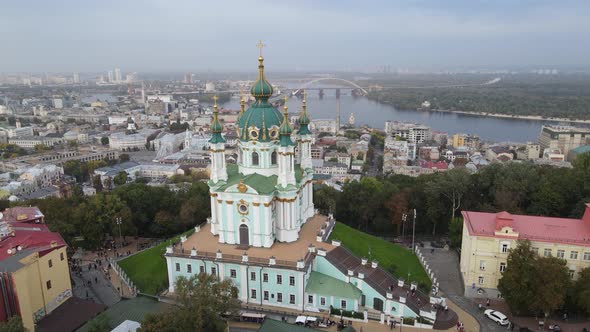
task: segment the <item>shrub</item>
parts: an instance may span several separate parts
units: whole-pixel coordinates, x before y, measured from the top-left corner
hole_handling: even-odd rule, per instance
[[[359,319],[364,319],[364,313],[360,312],[351,311],[347,310],[343,310],[330,306],[330,314],[335,316],[339,316],[342,315],[343,317]]]
[[[415,319],[411,317],[406,317],[404,318],[403,319],[403,324],[408,325],[412,325],[412,327],[415,323]]]

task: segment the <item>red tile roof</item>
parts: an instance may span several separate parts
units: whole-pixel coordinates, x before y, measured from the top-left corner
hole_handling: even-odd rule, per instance
[[[37,207],[20,207],[6,208],[2,213],[2,217],[0,221],[4,221],[12,223],[17,222],[44,222],[44,216],[41,212]]]
[[[475,236],[481,236],[505,238],[510,236],[495,235],[495,232],[507,226],[512,228],[518,235],[518,239],[527,239],[533,241],[549,242],[556,243],[577,245],[590,247],[590,204],[586,204],[586,210],[584,215],[581,219],[559,218],[522,215],[512,215],[507,212],[493,213],[488,213],[467,211],[463,211],[464,223],[468,230],[470,235]]]
[[[22,250],[32,250],[40,252],[41,256],[51,250],[65,246],[66,244],[60,234],[56,232],[51,232],[46,225],[42,224],[14,223],[10,224],[14,235],[5,237],[0,240],[0,262]]]

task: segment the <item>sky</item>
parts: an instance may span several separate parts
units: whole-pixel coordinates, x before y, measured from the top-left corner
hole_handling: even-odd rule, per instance
[[[194,71],[248,71],[255,67],[258,54],[257,41],[262,40],[266,45],[263,51],[268,69],[291,71],[367,70],[382,65],[390,65],[392,70],[400,68],[419,69],[534,67],[590,67],[590,1],[586,0],[416,0],[412,1],[378,0],[226,0],[0,0],[0,72],[77,72],[102,71],[118,67],[125,72]]]

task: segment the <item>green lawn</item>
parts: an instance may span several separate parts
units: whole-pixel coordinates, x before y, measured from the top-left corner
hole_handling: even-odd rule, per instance
[[[154,295],[168,287],[168,279],[166,266],[166,262],[163,256],[166,250],[166,246],[170,244],[170,240],[167,240],[156,246],[137,254],[122,260],[118,262],[120,267],[124,270],[128,277],[132,280],[142,293]],[[170,239],[174,242],[179,241],[180,235]],[[194,231],[192,229],[182,234],[190,234]]]
[[[330,237],[332,239],[340,240],[343,246],[359,257],[366,257],[372,260],[376,260],[382,268],[390,272],[395,276],[399,278],[407,281],[409,272],[410,276],[410,282],[418,282],[420,289],[430,292],[431,282],[417,257],[408,249],[398,245],[360,231],[341,223],[337,223]],[[369,247],[371,253],[369,256]]]

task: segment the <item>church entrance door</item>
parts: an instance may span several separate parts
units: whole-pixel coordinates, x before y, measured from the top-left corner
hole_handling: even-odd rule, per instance
[[[249,246],[249,237],[248,226],[244,224],[243,224],[239,226],[240,245],[243,246]]]

